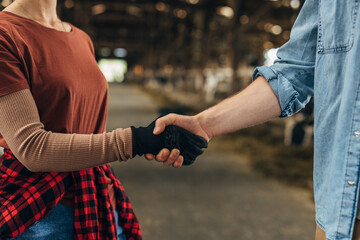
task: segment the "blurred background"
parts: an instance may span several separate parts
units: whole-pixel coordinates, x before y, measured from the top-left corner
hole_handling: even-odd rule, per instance
[[[158,115],[173,112],[183,114],[195,114],[246,87],[251,81],[252,72],[256,66],[272,64],[276,58],[277,48],[290,39],[290,30],[305,0],[109,0],[105,1],[89,0],[59,0],[58,12],[61,19],[71,23],[89,34],[94,43],[97,61],[109,83],[110,99],[109,106],[108,131],[120,127],[149,125]],[[122,182],[132,202],[142,227],[144,239],[200,239],[261,239],[270,240],[289,239],[300,240],[313,239],[315,226],[312,193],[312,140],[313,122],[312,103],[307,108],[289,119],[277,119],[268,123],[216,138],[211,141],[208,149],[193,166],[179,169],[168,169],[155,162],[149,162],[142,158],[137,158],[124,163],[113,164],[117,176]],[[0,10],[11,4],[13,0],[0,0]]]

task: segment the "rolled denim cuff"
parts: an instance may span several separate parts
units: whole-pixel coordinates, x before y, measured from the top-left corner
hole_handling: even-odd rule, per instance
[[[290,116],[298,111],[303,107],[298,105],[296,99],[298,98],[299,94],[294,88],[290,81],[286,78],[279,72],[275,72],[272,68],[266,66],[263,66],[255,68],[252,78],[254,80],[260,76],[264,77],[270,85],[275,93],[279,100],[282,111],[280,116],[281,118]]]

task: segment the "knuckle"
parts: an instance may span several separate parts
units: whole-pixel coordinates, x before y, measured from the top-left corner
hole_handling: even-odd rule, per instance
[[[170,156],[170,160],[175,161],[178,159],[179,155],[180,154],[175,153]]]
[[[169,115],[169,119],[174,122],[176,121],[176,114],[172,113],[170,114]]]
[[[163,159],[160,154],[160,157],[159,154],[156,158],[157,161],[161,161],[162,163]]]

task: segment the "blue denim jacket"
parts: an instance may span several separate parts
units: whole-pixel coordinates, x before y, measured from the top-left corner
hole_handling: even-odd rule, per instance
[[[303,108],[309,101],[314,96],[315,108],[314,145],[314,190],[317,224],[326,232],[327,240],[351,240],[358,202],[360,153],[360,21],[358,8],[359,0],[306,0],[304,5],[293,27],[290,40],[278,50],[278,60],[270,67],[257,67],[253,77],[264,76],[268,81],[279,99],[282,110],[281,118],[291,115]]]

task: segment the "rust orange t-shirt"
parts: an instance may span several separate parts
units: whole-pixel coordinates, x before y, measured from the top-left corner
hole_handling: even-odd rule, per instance
[[[64,32],[46,27],[32,20],[2,10],[0,14],[0,97],[24,89],[30,89],[38,109],[41,122],[45,125],[45,130],[60,133],[78,133],[82,134],[103,133],[106,127],[108,92],[107,83],[97,64],[91,39],[86,33],[72,25],[72,32]],[[0,145],[5,147],[5,142],[0,134]]]
[[[92,43],[88,35],[81,30],[73,26],[71,32],[64,32],[45,27],[34,21],[5,11],[0,13],[0,96],[24,89],[30,88],[38,109],[41,121],[44,125],[46,130],[61,133],[79,133],[84,134],[105,132],[108,95],[107,83],[96,62]]]

